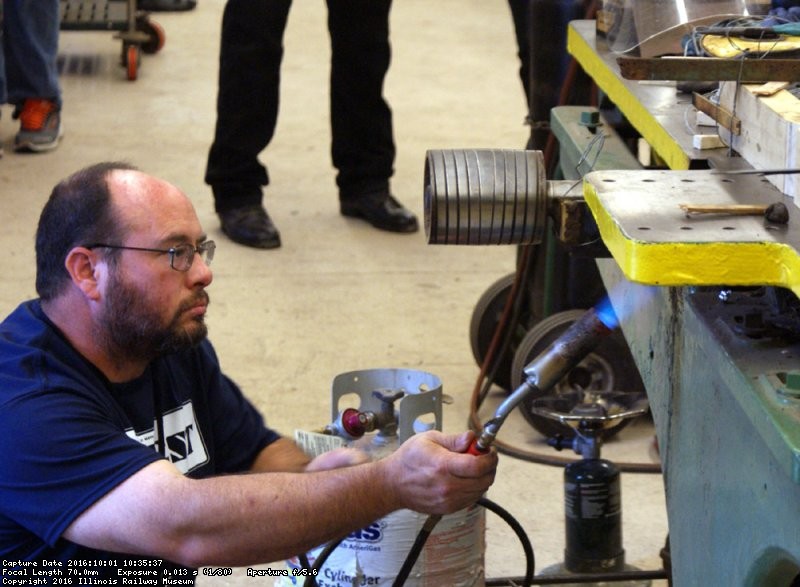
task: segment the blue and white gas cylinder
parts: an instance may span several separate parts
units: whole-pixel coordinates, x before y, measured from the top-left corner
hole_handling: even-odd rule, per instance
[[[421,371],[402,369],[374,369],[344,373],[334,379],[332,387],[332,423],[325,432],[346,438],[348,445],[364,450],[374,459],[380,459],[394,451],[413,434],[432,429],[442,430],[442,383],[435,375]],[[323,564],[315,578],[318,587],[391,586],[428,516],[408,510],[399,510],[351,534],[340,543]],[[484,559],[485,545],[485,510],[478,506],[474,506],[442,518],[431,533],[405,584],[409,587],[438,587],[442,585],[477,587],[485,585]],[[290,576],[282,579],[275,584],[282,587],[303,584],[304,578]],[[322,551],[321,547],[306,554],[312,566]],[[301,566],[297,557],[287,561],[291,572]]]

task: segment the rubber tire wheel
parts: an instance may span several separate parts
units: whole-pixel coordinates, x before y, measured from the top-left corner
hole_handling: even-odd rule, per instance
[[[140,49],[138,45],[132,44],[127,46],[125,53],[125,63],[127,76],[127,80],[134,81],[138,78],[138,70],[140,62]]]
[[[479,366],[482,366],[486,358],[496,329],[501,319],[507,301],[512,289],[516,274],[512,273],[501,278],[491,285],[479,299],[473,311],[470,324],[470,343],[473,356]],[[499,357],[499,364],[495,372],[492,383],[507,391],[512,390],[511,372],[514,355],[519,342],[527,329],[527,325],[530,320],[527,303],[524,302],[520,313],[518,329],[502,357]],[[498,361],[498,357],[494,356],[494,362]]]
[[[589,388],[599,391],[620,391],[640,394],[644,392],[644,386],[625,339],[618,328],[602,341],[552,388],[543,392],[535,392],[522,400],[519,407],[523,416],[535,429],[548,438],[559,436],[571,439],[575,434],[574,429],[558,421],[532,412],[535,399],[547,396],[565,394],[578,388],[585,389]],[[516,352],[512,365],[512,381],[516,389],[523,382],[524,368],[584,314],[586,310],[569,310],[554,314],[538,323],[525,335]],[[606,439],[612,437],[625,427],[632,419],[627,419],[603,432],[602,438]]]
[[[126,76],[129,81],[135,81],[138,76],[138,70],[141,59],[141,51],[139,46],[134,43],[125,43],[122,48],[121,59],[121,66],[126,69]]]
[[[141,50],[146,54],[154,54],[161,50],[165,43],[165,32],[162,26],[151,20],[146,16],[139,16],[136,21],[136,29],[148,35],[148,41],[141,44]]]

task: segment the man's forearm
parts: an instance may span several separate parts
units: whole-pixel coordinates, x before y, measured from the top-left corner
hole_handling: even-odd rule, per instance
[[[148,466],[93,505],[68,528],[63,537],[74,542],[97,549],[161,557],[189,566],[219,565],[241,566],[285,559],[358,529],[402,506],[390,487],[383,463],[370,463],[366,465],[304,474],[274,472],[224,476],[197,480],[185,477],[163,460]]]
[[[187,548],[183,556],[192,565],[217,565],[238,566],[285,559],[357,530],[401,507],[388,483],[382,463],[371,463],[367,465],[305,474],[268,473],[194,481],[184,525],[187,540],[183,541]]]

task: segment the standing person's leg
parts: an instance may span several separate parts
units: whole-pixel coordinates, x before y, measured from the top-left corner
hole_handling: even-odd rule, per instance
[[[21,120],[21,128],[15,139],[15,149],[19,151],[45,151],[53,149],[57,146],[62,135],[60,122],[61,94],[58,77],[57,62],[58,42],[60,21],[59,0],[20,0],[4,3],[3,18],[3,39],[7,101],[15,106],[14,116]]]
[[[400,232],[415,232],[418,228],[416,217],[391,196],[389,184],[393,171],[395,152],[391,111],[383,96],[383,83],[390,64],[389,19],[391,0],[328,0],[328,20],[332,49],[331,76],[331,117],[333,165],[338,169],[337,179],[342,214],[365,219],[377,228]]]
[[[5,25],[3,16],[4,6],[7,0],[0,0],[0,106],[7,103],[8,99],[6,83],[5,64],[5,53],[4,30]]]
[[[223,15],[220,51],[216,126],[214,140],[209,152],[205,181],[212,187],[216,211],[220,217],[223,231],[235,242],[260,248],[274,248],[280,246],[280,235],[262,205],[262,189],[269,181],[266,167],[257,158],[273,138],[279,107],[280,66],[283,54],[283,34],[286,26],[291,0],[227,0]]]
[[[4,30],[3,7],[6,1],[7,0],[0,0],[0,107],[7,103],[7,93],[5,75],[5,59]],[[2,141],[0,143],[0,158],[4,154]]]
[[[529,38],[530,32],[530,5],[533,0],[508,0],[509,7],[511,11],[517,45],[520,67],[519,71],[520,77],[527,101],[529,101],[530,91],[530,42]]]

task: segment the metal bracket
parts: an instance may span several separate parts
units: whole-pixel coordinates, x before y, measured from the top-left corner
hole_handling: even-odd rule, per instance
[[[772,81],[800,81],[800,60],[794,59],[728,59],[701,57],[666,57],[652,58],[620,57],[616,59],[622,78],[629,80],[713,81],[737,81],[741,83],[760,83]]]

